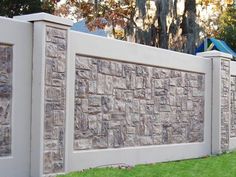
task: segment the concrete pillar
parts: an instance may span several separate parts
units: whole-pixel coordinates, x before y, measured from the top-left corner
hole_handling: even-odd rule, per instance
[[[212,71],[212,153],[214,154],[218,154],[229,150],[230,127],[230,61],[232,58],[232,56],[228,54],[217,51],[209,51],[207,52],[199,53],[198,56],[201,56],[206,58],[210,58],[212,61],[213,70]]]
[[[33,22],[33,68],[32,75],[33,73],[32,90],[32,114],[31,147],[31,177],[53,176],[56,174],[65,172],[66,167],[65,156],[65,145],[66,101],[66,83],[67,75],[66,77],[67,57],[68,53],[67,49],[68,43],[68,31],[73,23],[71,20],[66,19],[43,13],[19,16],[13,18],[25,21]]]

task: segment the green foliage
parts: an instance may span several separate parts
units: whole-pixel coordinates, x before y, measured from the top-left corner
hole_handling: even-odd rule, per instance
[[[219,38],[225,41],[236,51],[236,7],[234,6],[235,7],[230,7],[224,12],[220,18],[219,23],[219,31],[218,38]]]
[[[44,1],[38,0],[0,0],[0,16],[12,17],[17,15],[34,13],[41,12],[53,13],[55,9],[55,6],[57,2],[56,0],[42,0]]]
[[[225,154],[224,155],[208,157],[199,159],[187,160],[180,161],[176,162],[161,163],[145,165],[138,165],[133,168],[124,169],[112,168],[101,168],[86,170],[83,172],[76,172],[65,175],[61,175],[60,177],[236,177],[236,152]]]

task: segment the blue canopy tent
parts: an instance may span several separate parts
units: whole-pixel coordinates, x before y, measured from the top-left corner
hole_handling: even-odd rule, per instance
[[[236,52],[233,51],[224,41],[213,38],[209,38],[205,39],[203,43],[196,49],[196,53],[207,51],[213,50],[217,50],[222,52],[230,54],[235,58],[236,56]]]

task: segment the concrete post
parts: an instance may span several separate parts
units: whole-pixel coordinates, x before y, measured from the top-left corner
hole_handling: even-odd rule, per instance
[[[35,14],[13,17],[20,20],[33,22],[33,65],[32,98],[32,114],[31,147],[31,177],[53,176],[57,173],[62,173],[66,170],[65,163],[65,139],[66,105],[66,75],[67,57],[68,53],[67,49],[68,41],[68,29],[72,26],[73,22],[70,20],[43,13]]]
[[[230,61],[232,58],[232,56],[228,54],[217,51],[211,51],[207,52],[199,53],[198,56],[201,56],[206,58],[210,58],[212,61],[213,70],[212,71],[212,154],[218,154],[226,151],[229,150],[230,126]]]

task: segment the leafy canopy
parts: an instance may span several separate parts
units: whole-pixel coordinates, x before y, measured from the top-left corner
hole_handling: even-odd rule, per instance
[[[218,37],[223,40],[226,41],[236,52],[236,7],[234,6],[228,8],[227,9],[222,15],[219,21],[219,32]]]
[[[18,15],[34,13],[41,12],[53,13],[55,9],[57,1],[58,2],[60,1],[58,0],[0,0],[0,16],[12,17]]]

